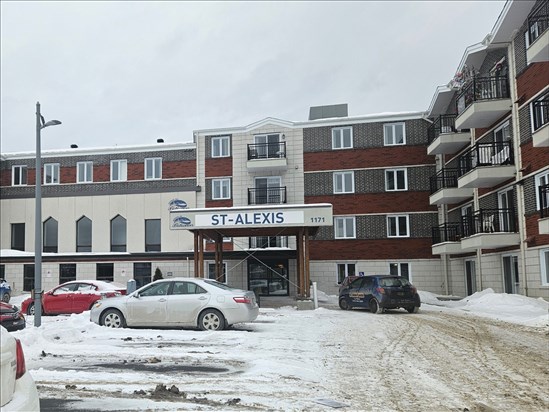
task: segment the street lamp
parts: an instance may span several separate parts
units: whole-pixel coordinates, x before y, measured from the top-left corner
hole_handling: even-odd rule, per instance
[[[41,283],[42,277],[42,228],[41,205],[42,196],[41,191],[41,129],[51,126],[62,124],[57,120],[51,120],[46,122],[40,111],[40,103],[36,102],[36,153],[35,206],[35,251],[34,296],[34,305],[35,315],[34,327],[41,327],[41,318],[42,312],[41,301],[42,287]]]

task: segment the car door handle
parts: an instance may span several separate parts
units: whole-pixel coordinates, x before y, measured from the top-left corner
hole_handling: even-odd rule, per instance
[[[159,302],[166,302],[166,299],[165,298],[161,298],[160,300],[159,298]]]
[[[203,296],[199,297],[199,300],[206,300],[207,298]]]

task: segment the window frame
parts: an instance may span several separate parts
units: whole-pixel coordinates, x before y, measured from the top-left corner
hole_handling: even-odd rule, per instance
[[[334,232],[334,239],[356,239],[356,216],[336,216],[333,218]],[[347,222],[352,220],[352,234],[347,234]],[[338,222],[343,220],[343,233],[338,233],[339,231]]]
[[[216,136],[211,138],[211,154],[210,152],[212,158],[216,158],[231,157],[230,136]],[[226,153],[224,153],[224,146],[223,142],[226,142]]]
[[[549,170],[545,170],[545,171],[535,175],[535,182],[536,204],[536,211],[540,211],[541,204],[540,206],[540,200],[539,187],[546,184],[549,184]],[[545,183],[541,183],[541,179],[545,179]]]
[[[231,178],[217,178],[211,180],[212,186],[212,200],[218,200],[231,199]],[[220,185],[218,190],[220,191],[220,196],[216,196],[216,185]],[[226,190],[226,195],[223,194],[225,188]],[[226,188],[224,187],[226,184]]]
[[[24,223],[11,223],[10,226],[10,246],[12,250],[16,250],[25,251],[25,240],[26,242],[25,236],[26,224]],[[20,235],[22,234],[22,249],[15,247],[19,245],[14,242],[14,241],[17,236],[15,235]],[[19,228],[19,230],[22,230],[22,233],[17,233],[16,228]]]
[[[223,262],[223,269],[222,280],[219,280],[215,278],[215,262],[207,262],[207,275],[206,279],[214,280],[221,283],[226,284],[227,284],[228,275],[228,267],[227,262]],[[213,270],[210,272],[211,268]],[[213,277],[209,276],[212,275]]]
[[[406,215],[399,214],[401,215],[392,214],[394,215],[387,215],[387,238],[410,238],[410,226],[409,215],[405,214]],[[406,234],[404,235],[399,233],[399,227],[400,229],[399,221],[402,217],[406,219]],[[395,227],[396,229],[396,234],[391,234],[391,219],[397,219]]]
[[[110,220],[110,239],[109,237],[110,243],[110,252],[127,252],[127,219],[122,216],[123,215],[118,214]],[[113,243],[113,235],[115,234],[113,228],[113,222],[118,218],[124,219],[123,220],[125,225],[124,226],[124,243]]]
[[[60,164],[58,163],[47,163],[45,164],[44,165],[44,169],[43,184],[46,185],[55,185],[60,184]],[[46,171],[47,169],[51,169],[52,173],[52,182],[47,182],[46,180],[48,176],[47,172]]]
[[[113,182],[118,182],[127,181],[127,159],[116,159],[110,161],[110,181]],[[118,179],[114,179],[113,174],[114,169],[114,165],[116,165],[117,171],[119,177]],[[124,165],[124,171],[123,169],[124,178],[120,177],[121,175],[121,166]]]
[[[540,257],[540,268],[541,282],[542,286],[549,286],[549,248],[540,249],[539,255]]]
[[[162,157],[153,157],[149,158],[144,158],[144,180],[158,180],[162,179]],[[159,176],[156,175],[157,163],[158,161],[158,170]],[[152,170],[150,170],[151,166],[148,166],[149,162],[152,162]],[[150,178],[149,176],[149,172],[152,172]]]
[[[340,171],[338,172],[333,172],[333,194],[344,194],[355,193],[355,175],[354,171]],[[347,189],[345,179],[346,174],[351,176],[351,186],[350,190],[345,190]],[[337,191],[338,187],[337,181],[339,177],[341,180],[341,191]]]
[[[396,276],[403,277],[402,274],[402,266],[407,264],[408,276],[407,278],[405,277],[408,281],[412,283],[412,275],[411,266],[410,262],[389,262],[388,264],[389,270],[389,274],[393,275],[393,273],[391,273],[391,267],[395,265],[396,265],[397,269],[397,273]]]
[[[356,263],[340,262],[336,262],[336,281],[338,285],[342,283],[345,278],[349,276],[356,276]],[[345,275],[340,279],[340,267],[344,267],[343,273],[341,274]],[[355,272],[351,275],[349,270],[350,266],[352,266],[354,271]]]
[[[92,241],[93,227],[93,223],[91,219],[84,215],[76,221],[76,253],[88,252],[92,252]],[[80,242],[84,236],[80,236],[80,223],[85,221],[84,219],[88,220],[90,225],[89,244],[80,243]]]
[[[393,123],[387,123],[383,124],[383,136],[384,146],[399,146],[406,145],[406,126],[405,122],[395,122]],[[396,143],[396,135],[395,130],[396,126],[402,126],[403,143]],[[388,142],[387,128],[391,128],[392,134],[392,142]]]
[[[93,162],[91,161],[83,161],[81,162],[77,162],[76,167],[77,168],[76,175],[76,179],[77,183],[89,183],[93,182]],[[84,167],[84,180],[80,180],[80,175],[81,167]]]
[[[26,186],[28,183],[28,166],[26,165],[13,165],[12,168],[12,186]],[[18,176],[19,183],[16,184],[15,179],[16,175]],[[18,172],[16,173],[16,169],[18,169]]]
[[[386,169],[385,172],[385,191],[407,191],[408,189],[407,168],[396,168],[394,169]],[[404,187],[399,189],[398,184],[398,174],[399,172],[403,172],[404,176]],[[393,179],[395,183],[395,187],[392,189],[388,187],[389,183],[388,174],[392,173],[393,175]]]
[[[42,231],[42,248],[44,253],[58,253],[59,243],[59,222],[54,218],[50,216],[43,222]],[[48,242],[52,239],[52,243]]]
[[[543,125],[536,129],[535,127],[534,116],[534,104],[543,101],[547,101],[549,105],[549,91],[545,91],[547,92],[542,93],[537,97],[529,103],[529,113],[530,117],[531,133],[533,134],[545,127],[548,127],[549,119],[545,119],[546,121]]]
[[[337,127],[331,129],[332,135],[332,150],[336,150],[353,149],[353,130],[352,126],[345,126],[343,127]],[[344,131],[350,130],[350,139],[349,146],[345,146]],[[338,137],[337,132],[340,132]],[[339,145],[335,144],[339,142]]]
[[[161,252],[162,226],[160,217],[155,219],[145,219],[144,226],[144,235],[145,245],[144,243],[145,252]],[[147,222],[155,222],[158,224],[158,228],[153,228],[158,230],[159,240],[158,238],[159,244],[153,243],[148,243],[148,236],[149,232],[147,229],[148,227]]]

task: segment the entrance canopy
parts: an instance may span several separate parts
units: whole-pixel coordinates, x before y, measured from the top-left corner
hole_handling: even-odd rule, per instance
[[[320,226],[332,226],[333,214],[331,204],[303,204],[299,205],[273,205],[238,207],[187,209],[171,210],[170,229],[175,230],[188,230],[194,233],[195,237],[194,248],[195,276],[204,278],[204,267],[203,263],[204,249],[204,237],[214,241],[215,247],[216,276],[221,275],[223,266],[222,249],[223,237],[295,236],[297,248],[297,263],[298,295],[309,297],[308,285],[310,280],[309,265],[309,236],[316,234]]]

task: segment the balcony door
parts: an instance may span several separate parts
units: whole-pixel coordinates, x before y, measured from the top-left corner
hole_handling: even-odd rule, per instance
[[[476,265],[474,260],[465,260],[465,264],[466,286],[467,296],[469,296],[476,292]]]
[[[494,152],[492,156],[492,164],[497,165],[505,164],[509,161],[510,157],[510,145],[509,143],[511,139],[510,128],[509,122],[506,123],[494,131]]]
[[[269,177],[261,177],[255,178],[255,192],[256,200],[255,204],[278,204],[282,203],[281,192],[281,176],[271,176]]]
[[[273,158],[280,157],[280,134],[268,134],[266,135],[258,135],[254,136],[256,146],[257,154],[257,158],[261,159],[266,158]]]
[[[519,282],[519,278],[518,257],[515,255],[510,255],[506,256],[503,256],[503,261],[504,293],[515,294],[519,292],[520,283]]]
[[[472,203],[461,208],[462,224],[462,236],[467,237],[471,236],[475,233],[473,225],[473,208]]]
[[[499,226],[498,231],[503,232],[515,232],[514,217],[514,191],[512,187],[508,189],[498,193],[498,206],[500,210],[499,222]]]

